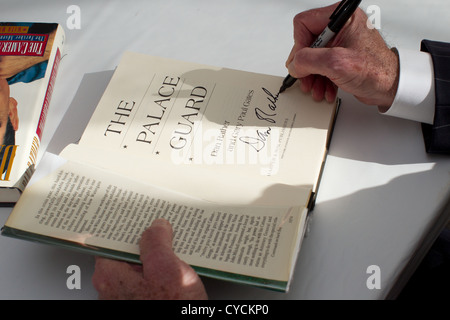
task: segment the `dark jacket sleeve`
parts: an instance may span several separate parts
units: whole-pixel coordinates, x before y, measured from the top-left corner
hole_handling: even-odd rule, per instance
[[[450,43],[439,42],[427,40],[423,40],[421,44],[421,50],[430,53],[433,61],[435,84],[435,92],[436,100],[434,121],[433,125],[427,124],[422,124],[422,129],[426,150],[428,153],[443,153],[450,154]]]

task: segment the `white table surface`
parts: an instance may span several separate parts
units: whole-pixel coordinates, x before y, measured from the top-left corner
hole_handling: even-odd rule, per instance
[[[364,106],[344,92],[340,92],[342,104],[315,208],[310,232],[302,247],[290,292],[286,294],[203,278],[211,299],[382,299],[395,296],[449,218],[448,201],[450,197],[450,157],[425,154],[419,123],[379,115],[376,107]],[[48,21],[61,23],[65,27],[67,39],[42,142],[42,147],[59,148],[57,141],[50,142],[67,109],[82,100],[94,103],[101,93],[124,50],[128,50],[206,64],[283,76],[287,73],[284,64],[292,46],[292,20],[297,12],[331,3],[327,1],[240,0],[213,1],[209,0],[113,1],[46,1],[0,0],[0,21]],[[0,299],[95,299],[97,295],[91,283],[94,266],[94,257],[59,248],[4,237],[0,237]],[[380,9],[381,31],[389,45],[418,50],[422,38],[449,41],[448,22],[450,15],[450,3],[446,0],[410,1],[365,0],[360,6],[365,10],[372,4]],[[81,290],[68,290],[66,268],[77,264],[81,270]],[[380,266],[381,288],[371,290],[366,287],[367,267],[373,265]],[[66,10],[75,3],[80,9],[80,29],[69,30],[67,22],[72,13]],[[0,208],[0,225],[5,222],[11,209]],[[79,126],[85,115],[78,115],[72,126]]]

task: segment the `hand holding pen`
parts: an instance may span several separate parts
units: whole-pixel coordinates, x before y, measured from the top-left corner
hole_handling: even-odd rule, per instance
[[[295,43],[286,63],[291,77],[300,80],[300,87],[304,92],[311,93],[314,99],[319,101],[325,99],[330,102],[334,101],[337,94],[337,87],[352,94],[364,103],[373,105],[390,106],[395,96],[398,80],[398,56],[388,48],[378,31],[367,26],[367,17],[363,11],[357,8],[353,14],[341,26],[340,30],[328,38],[328,45],[324,47],[325,40],[320,47],[310,48],[312,44],[332,21],[331,17],[338,12],[338,6],[355,1],[345,0],[343,2],[326,7],[303,12],[294,17],[294,37]],[[290,86],[282,87],[283,91]]]

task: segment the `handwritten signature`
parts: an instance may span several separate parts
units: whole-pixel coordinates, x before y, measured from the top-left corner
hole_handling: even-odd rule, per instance
[[[256,135],[257,137],[244,136],[239,138],[239,140],[247,144],[253,148],[258,152],[262,150],[265,146],[268,138],[272,129],[269,127],[264,131],[256,130]]]
[[[269,110],[265,111],[258,107],[255,108],[255,115],[259,120],[267,122],[274,125],[277,121],[273,118],[276,116],[277,102],[279,97],[279,93],[275,95],[271,93],[267,88],[261,88],[267,95],[267,99],[269,102],[268,106]],[[272,129],[269,127],[265,130],[256,129],[256,137],[246,136],[240,137],[239,140],[247,144],[252,147],[258,152],[262,150],[265,146]]]

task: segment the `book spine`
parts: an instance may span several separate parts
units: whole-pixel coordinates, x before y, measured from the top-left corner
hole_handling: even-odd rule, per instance
[[[65,36],[62,28],[58,25],[58,30],[56,35],[49,62],[52,67],[50,75],[40,113],[39,119],[32,143],[27,164],[28,168],[22,177],[19,188],[23,191],[31,178],[31,177],[34,172],[38,157],[39,150],[46,119],[48,112],[59,66],[62,55],[61,53]]]
[[[59,47],[57,47],[56,54],[53,65],[44,100],[37,128],[36,133],[40,141],[42,139],[42,135],[49,106],[53,91],[57,73],[58,71],[59,65],[61,58],[61,51]]]

